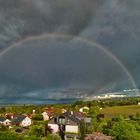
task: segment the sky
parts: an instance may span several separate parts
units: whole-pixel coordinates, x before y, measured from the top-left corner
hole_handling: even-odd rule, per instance
[[[140,1],[138,0],[89,0],[35,0],[11,0],[13,1],[0,0],[0,97],[1,103],[10,102],[18,103],[20,98],[23,103],[27,103],[27,100],[34,101],[34,103],[38,103],[40,99],[50,99],[73,98],[77,97],[82,90],[82,94],[93,95],[107,92],[118,91],[126,89],[140,87],[140,39]]]

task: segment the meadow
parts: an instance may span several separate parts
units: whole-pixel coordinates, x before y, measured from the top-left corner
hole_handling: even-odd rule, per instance
[[[128,105],[126,106],[120,106],[106,107],[101,110],[100,109],[100,113],[105,115],[105,117],[114,117],[120,115],[126,116],[126,117],[131,115],[135,115],[136,113],[140,113],[140,105]]]

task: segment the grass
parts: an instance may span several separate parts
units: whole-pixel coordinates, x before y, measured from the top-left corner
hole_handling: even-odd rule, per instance
[[[105,115],[105,117],[114,117],[120,115],[126,116],[126,117],[130,115],[133,115],[139,112],[140,114],[140,105],[131,105],[127,106],[120,106],[110,107],[102,108],[104,109],[100,110],[100,113]]]

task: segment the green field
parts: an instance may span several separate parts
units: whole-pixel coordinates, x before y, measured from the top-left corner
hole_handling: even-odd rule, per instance
[[[119,106],[109,107],[103,108],[101,111],[100,109],[100,113],[105,114],[105,117],[112,117],[116,116],[121,115],[127,116],[136,114],[138,111],[140,114],[140,105],[130,105],[128,106]]]

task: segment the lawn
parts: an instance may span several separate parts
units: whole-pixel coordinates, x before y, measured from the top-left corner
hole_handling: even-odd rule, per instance
[[[108,107],[104,108],[101,110],[100,111],[101,114],[105,114],[105,117],[112,117],[120,115],[120,114],[126,116],[133,115],[137,113],[138,111],[140,114],[140,105],[131,105],[127,106],[122,106]]]

